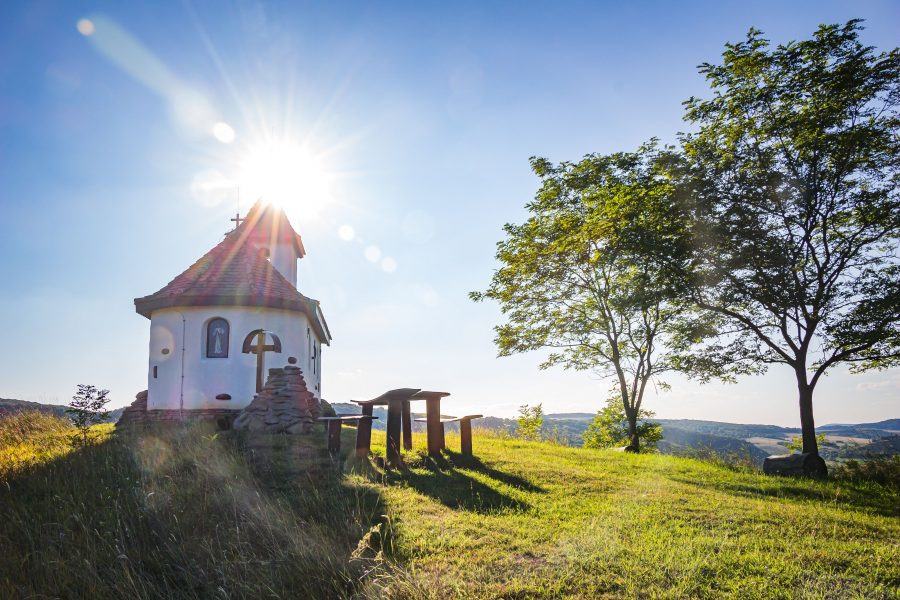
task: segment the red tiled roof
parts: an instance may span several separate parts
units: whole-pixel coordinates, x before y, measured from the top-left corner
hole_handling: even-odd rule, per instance
[[[270,204],[257,201],[248,212],[240,226],[232,233],[240,235],[247,241],[266,246],[276,243],[291,245],[295,250],[300,259],[305,255],[305,251],[301,236],[293,229],[283,209]]]
[[[256,247],[263,235],[277,235],[288,241],[295,240],[302,257],[302,242],[291,227],[282,211],[268,211],[257,203],[250,211],[245,221],[217,245],[156,293],[134,300],[137,313],[149,318],[155,309],[186,306],[247,306],[277,308],[305,312],[320,338],[327,344],[330,338],[327,326],[320,316],[319,302],[303,295],[283,276],[274,267]],[[279,226],[279,220],[287,224]],[[261,227],[266,233],[259,233]]]

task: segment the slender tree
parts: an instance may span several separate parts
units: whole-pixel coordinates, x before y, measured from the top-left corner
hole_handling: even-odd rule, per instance
[[[590,370],[614,380],[628,423],[629,450],[639,450],[638,420],[647,387],[670,367],[664,344],[678,311],[672,283],[653,261],[644,260],[648,246],[667,249],[668,257],[679,257],[678,241],[684,238],[680,220],[672,218],[673,189],[666,166],[668,152],[651,143],[636,152],[588,156],[578,163],[552,164],[545,159],[533,158],[530,164],[543,182],[533,202],[527,204],[529,215],[525,223],[505,225],[506,239],[499,243],[496,257],[500,264],[487,291],[471,293],[473,300],[496,299],[506,317],[506,322],[495,328],[499,356],[550,348],[542,368],[558,365],[577,370]]]
[[[105,407],[110,400],[108,390],[100,390],[91,385],[78,384],[76,392],[65,411],[72,421],[78,432],[73,439],[74,444],[87,445],[91,439],[91,426],[107,421],[109,414]]]
[[[726,45],[722,63],[700,65],[714,92],[709,100],[693,98],[686,102],[686,120],[698,128],[682,140],[688,165],[681,183],[694,208],[695,270],[685,278],[693,302],[719,322],[718,332],[683,357],[680,366],[703,377],[764,369],[771,364],[786,364],[796,375],[804,453],[818,453],[813,414],[813,392],[827,371],[834,366],[846,362],[854,372],[897,365],[900,357],[900,267],[897,242],[900,237],[900,199],[897,186],[900,161],[900,51],[877,52],[859,42],[860,22],[820,26],[811,39],[772,47],[759,31],[751,30],[744,42]]]
[[[608,399],[605,407],[597,413],[582,436],[584,448],[612,448],[631,443],[630,432],[630,425],[625,415],[621,401],[616,393]],[[655,416],[654,412],[644,409],[640,409],[638,417],[640,421],[637,427],[637,434],[641,441],[643,448],[653,450],[663,435],[661,425],[650,420]]]

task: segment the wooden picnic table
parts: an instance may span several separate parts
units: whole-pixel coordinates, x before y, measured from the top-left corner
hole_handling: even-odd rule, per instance
[[[371,416],[374,406],[387,406],[388,410],[386,429],[386,459],[389,466],[402,467],[400,446],[402,429],[403,447],[407,450],[412,450],[410,401],[425,400],[426,404],[428,448],[429,454],[435,456],[439,454],[443,444],[443,429],[440,423],[440,400],[450,394],[446,392],[427,391],[415,388],[401,388],[392,390],[370,400],[354,400],[353,402],[361,406],[363,414]],[[362,452],[362,446],[367,454],[371,438],[371,420],[367,425],[361,421],[357,441],[357,453]]]

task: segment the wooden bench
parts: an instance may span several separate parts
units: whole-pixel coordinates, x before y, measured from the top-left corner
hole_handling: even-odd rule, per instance
[[[387,392],[371,400],[352,400],[361,406],[363,415],[371,415],[373,406],[387,406],[386,441],[386,462],[390,467],[404,468],[401,453],[401,431],[403,448],[409,451],[412,447],[410,401],[424,400],[426,404],[428,443],[428,452],[434,456],[438,455],[443,444],[442,435],[442,428],[439,422],[441,399],[450,395],[448,392],[430,391],[413,388],[399,388]],[[357,456],[367,456],[371,437],[371,423],[361,422],[357,440]]]
[[[378,418],[371,415],[360,414],[362,415],[341,415],[330,417],[320,417],[318,420],[323,422],[326,426],[328,449],[333,455],[339,454],[341,443],[341,433],[342,425],[346,422],[356,422],[361,425],[364,423],[368,425],[369,433],[369,440],[371,435],[371,421]],[[358,432],[357,451],[357,455],[359,455],[359,430]],[[369,451],[367,447],[366,454]]]
[[[468,415],[461,417],[441,417],[438,422],[439,426],[439,430],[436,435],[437,443],[433,449],[431,443],[429,443],[429,454],[435,455],[445,448],[445,424],[452,422],[459,422],[460,426],[461,446],[461,454],[470,456],[473,454],[472,449],[472,434],[471,423],[472,419],[483,418],[483,415]],[[428,423],[428,418],[419,418],[415,421]]]

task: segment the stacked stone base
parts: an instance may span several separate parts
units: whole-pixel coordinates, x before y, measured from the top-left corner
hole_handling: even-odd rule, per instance
[[[318,399],[307,388],[301,369],[295,366],[270,369],[265,386],[254,397],[250,404],[243,409],[232,425],[234,429],[255,432],[301,434],[309,433],[321,412],[321,406]]]
[[[147,423],[148,419],[147,414],[147,405],[148,391],[144,390],[136,394],[135,400],[125,409],[116,423],[117,427],[142,424]]]

